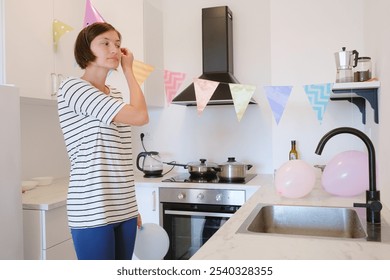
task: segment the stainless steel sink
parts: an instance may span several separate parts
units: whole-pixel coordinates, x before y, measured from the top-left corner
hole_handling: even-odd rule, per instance
[[[351,208],[326,207],[314,206],[276,205],[269,205],[259,204],[252,212],[240,227],[237,233],[272,234],[281,234],[322,237],[341,238],[351,238],[353,239],[366,238],[367,235],[357,212]]]

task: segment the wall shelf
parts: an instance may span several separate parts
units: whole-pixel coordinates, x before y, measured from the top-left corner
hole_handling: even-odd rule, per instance
[[[334,83],[332,89],[332,93],[329,100],[335,101],[342,100],[346,100],[356,105],[359,109],[362,114],[362,123],[366,125],[366,102],[368,102],[371,106],[374,111],[374,119],[375,123],[379,124],[378,109],[378,90],[380,87],[380,81],[374,81],[370,82],[364,82],[342,83]]]

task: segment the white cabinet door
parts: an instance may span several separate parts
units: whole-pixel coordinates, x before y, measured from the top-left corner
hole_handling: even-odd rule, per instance
[[[43,233],[42,231],[44,241],[42,245],[44,250],[52,247],[65,241],[66,240],[71,239],[71,235],[70,230],[68,226],[68,221],[67,217],[66,206],[62,206],[48,211],[41,211],[42,215],[46,215],[42,218],[44,229]]]
[[[47,250],[44,250],[44,255],[46,260],[76,260],[77,258],[74,248],[73,242],[72,239],[68,239],[68,240],[57,245]]]
[[[17,85],[20,89],[20,96],[43,99],[56,99],[52,89],[52,73],[60,74],[64,77],[71,76],[80,76],[83,72],[78,66],[75,61],[73,52],[75,40],[83,25],[85,10],[85,1],[75,0],[39,0],[39,10],[37,10],[37,1],[13,0],[4,2],[5,22],[5,58],[6,83]],[[118,0],[114,2],[103,0],[94,0],[93,4],[102,16],[106,22],[110,23],[121,32],[123,39],[122,45],[127,47],[135,54],[135,59],[143,61],[143,0]],[[53,21],[56,19],[70,26],[74,29],[63,35],[59,40],[56,51],[53,42]],[[123,91],[128,91],[127,83],[123,75],[110,75],[107,82]]]
[[[144,93],[148,106],[161,107],[165,107],[164,67],[164,60],[163,37],[163,14],[160,0],[144,0],[144,23],[143,21],[144,28],[144,62],[153,66],[154,70],[145,81],[144,86]]]
[[[29,260],[40,259],[76,259],[76,256],[67,220],[66,211],[66,206],[59,207],[49,210],[24,210],[23,213],[24,253],[24,258]]]
[[[51,73],[54,69],[54,56],[52,40],[53,0],[40,0],[38,10],[36,1],[29,1],[13,0],[4,2],[5,28],[5,49],[6,63],[5,67],[6,75],[6,83],[10,84],[14,84],[20,88],[20,95],[24,97],[34,97],[46,99],[50,99],[51,79]]]
[[[158,187],[140,186],[136,186],[136,194],[139,212],[141,215],[143,223],[152,223],[159,224],[159,196]]]

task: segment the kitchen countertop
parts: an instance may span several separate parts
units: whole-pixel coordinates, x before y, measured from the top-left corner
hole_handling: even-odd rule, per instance
[[[66,205],[66,201],[68,185],[68,178],[57,178],[53,180],[52,184],[45,186],[39,186],[22,194],[22,201],[24,210],[49,210],[60,207]]]
[[[143,178],[142,174],[136,174],[136,181],[137,187],[186,187],[219,188],[244,188],[252,194],[251,198],[228,220],[192,258],[193,260],[207,259],[313,259],[390,259],[390,247],[389,236],[385,237],[386,242],[371,242],[348,239],[322,238],[280,235],[272,234],[248,234],[236,233],[240,226],[259,203],[270,204],[330,206],[351,207],[354,202],[365,202],[365,194],[353,197],[336,197],[325,192],[318,184],[308,196],[298,199],[291,199],[282,197],[277,194],[274,187],[272,175],[258,175],[245,185],[239,184],[197,184],[161,182],[162,178]],[[68,178],[54,179],[52,184],[48,186],[41,186],[22,194],[23,210],[49,210],[66,205]],[[385,206],[382,210],[382,221],[390,224],[390,211]],[[169,178],[177,174],[171,173],[163,178]]]
[[[194,260],[208,260],[212,259],[225,260],[273,259],[271,260],[302,259],[332,260],[341,259],[390,259],[390,236],[382,236],[382,242],[369,242],[365,240],[300,236],[271,234],[250,234],[236,233],[240,226],[252,211],[259,203],[270,204],[297,205],[336,206],[337,207],[352,207],[354,202],[365,202],[365,194],[360,195],[353,197],[339,197],[333,196],[325,192],[319,185],[319,179],[315,188],[306,197],[298,199],[285,198],[278,195],[275,190],[272,175],[262,175],[257,177],[257,181],[261,187],[224,225],[221,229],[214,234],[200,249],[192,258]],[[382,222],[390,223],[390,213],[388,208],[384,207],[381,212]]]
[[[49,210],[66,205],[66,201],[68,184],[68,178],[55,178],[52,184],[45,186],[39,186],[22,194],[23,209],[28,210]],[[146,187],[186,188],[193,186],[200,188],[218,189],[223,188],[232,188],[230,189],[238,188],[247,190],[250,195],[256,192],[259,187],[259,176],[257,176],[246,184],[241,184],[201,183],[203,184],[161,182],[165,179],[181,174],[179,173],[171,173],[159,178],[144,178],[141,173],[136,172],[135,177],[137,187]]]

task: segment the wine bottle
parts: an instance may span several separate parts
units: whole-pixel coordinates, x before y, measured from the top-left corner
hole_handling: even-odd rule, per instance
[[[296,149],[296,142],[297,141],[293,140],[291,142],[291,149],[289,153],[289,160],[294,160],[298,159],[298,153]]]

